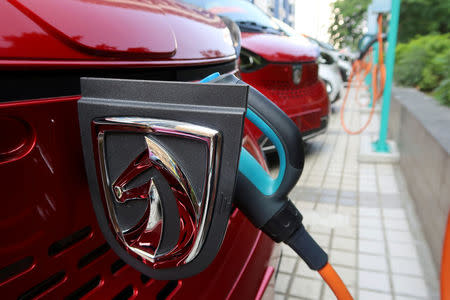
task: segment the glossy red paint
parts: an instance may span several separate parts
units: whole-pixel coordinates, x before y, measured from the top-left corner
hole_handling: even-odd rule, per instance
[[[29,124],[23,120],[9,116],[0,116],[0,135],[2,138],[2,142],[0,146],[0,164],[14,161],[27,155],[32,150],[35,145],[36,139],[35,132]]]
[[[255,300],[261,300],[271,280],[275,270],[274,269],[274,268],[270,266],[268,267],[267,267],[266,271],[264,274],[264,276],[257,294],[255,298]]]
[[[41,299],[59,299],[70,295],[87,299],[109,299],[115,297],[139,299],[215,299],[219,296],[235,299],[255,298],[268,266],[276,267],[273,256],[278,259],[280,253],[273,251],[275,244],[258,230],[237,210],[231,215],[225,239],[217,257],[207,269],[197,276],[175,282],[151,280],[122,262],[109,247],[100,231],[92,206],[85,174],[79,131],[77,108],[78,96],[10,102],[6,99],[0,99],[1,130],[2,141],[0,148],[0,181],[4,191],[2,197],[4,204],[0,214],[0,294],[7,299],[25,296]],[[219,18],[206,11],[192,9],[172,0],[154,1],[125,0],[119,1],[97,0],[64,0],[64,8],[58,0],[49,1],[10,0],[0,2],[0,69],[24,72],[33,69],[44,69],[50,73],[54,70],[94,69],[107,68],[113,72],[120,68],[137,68],[169,67],[173,69],[183,66],[212,65],[235,60],[234,50],[227,38],[228,32]],[[254,156],[264,165],[264,160],[254,138],[250,134],[245,139]],[[27,89],[26,81],[17,83],[20,88]],[[14,128],[10,131],[4,124]]]
[[[37,67],[63,67],[68,64],[73,67],[110,65],[117,62],[117,66],[147,66],[156,65],[161,66],[174,65],[191,65],[208,63],[212,60],[223,62],[235,59],[234,49],[228,38],[229,32],[219,18],[207,12],[195,10],[173,0],[157,1],[140,1],[136,0],[122,1],[94,0],[87,1],[77,0],[62,1],[54,0],[33,1],[25,0],[0,1],[0,65],[9,68],[23,68],[28,64]],[[192,30],[197,30],[203,34],[185,34]]]
[[[259,55],[268,61],[280,63],[308,62],[315,61],[319,54],[319,50],[304,38],[294,38],[286,36],[262,33],[254,33],[242,32],[242,46],[247,49]]]
[[[0,104],[0,116],[14,116],[29,123],[36,133],[36,146],[21,159],[0,165],[0,182],[5,186],[3,199],[7,199],[0,213],[0,233],[2,237],[0,252],[0,273],[4,275],[5,267],[18,272],[10,277],[1,277],[0,293],[7,298],[16,298],[23,294],[52,299],[65,297],[85,291],[87,299],[102,299],[114,297],[120,293],[133,295],[138,299],[153,299],[171,283],[143,278],[140,273],[122,263],[106,243],[97,224],[91,202],[85,175],[77,113],[77,97],[71,97]],[[274,243],[253,226],[237,209],[231,217],[225,239],[217,257],[207,269],[198,275],[178,282],[170,293],[168,299],[217,299],[221,298],[238,299],[247,299],[256,297],[267,267],[273,265],[270,259]],[[36,288],[41,282],[48,283],[44,287]]]
[[[240,72],[242,79],[256,88],[281,108],[297,125],[303,134],[307,137],[326,129],[329,111],[329,102],[325,87],[318,77],[318,66],[316,60],[319,53],[316,47],[305,40],[272,34],[254,33],[243,33],[242,47],[264,58],[265,62],[263,67],[251,72]],[[246,125],[257,139],[263,134],[255,126],[247,121]],[[301,81],[296,85],[293,80],[293,69],[301,67]]]

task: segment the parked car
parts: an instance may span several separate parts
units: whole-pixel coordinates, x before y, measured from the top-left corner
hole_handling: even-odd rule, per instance
[[[351,72],[353,59],[352,57],[346,54],[335,49],[331,44],[323,42],[309,36],[305,35],[304,36],[313,43],[319,46],[322,52],[327,54],[332,57],[334,61],[336,61],[340,70],[343,82],[347,82]]]
[[[337,101],[340,97],[343,86],[343,82],[338,64],[336,62],[333,57],[326,52],[321,51],[320,56],[318,59],[319,65],[319,76],[322,81],[324,81],[329,98],[332,103]],[[284,32],[287,35],[294,38],[301,38],[301,35],[297,32],[292,27],[285,23],[280,20],[273,18],[274,22],[276,22]]]
[[[181,280],[158,280],[150,278],[124,262],[105,240],[94,212],[85,171],[79,123],[80,77],[89,77],[195,82],[214,72],[237,73],[237,59],[229,31],[219,17],[170,0],[156,2],[132,0],[120,1],[45,0],[41,1],[0,1],[0,137],[0,179],[4,204],[0,213],[1,252],[0,265],[0,293],[4,299],[115,299],[249,299],[270,292],[268,277],[273,280],[280,252],[272,240],[258,230],[235,208],[232,212],[222,247],[211,265],[198,275]],[[244,146],[264,165],[258,145],[250,133],[244,139]]]
[[[242,35],[242,45],[240,57],[240,74],[243,80],[256,88],[281,108],[297,125],[303,135],[304,139],[308,139],[326,131],[328,125],[329,107],[329,102],[325,86],[318,78],[318,65],[317,61],[319,54],[318,49],[305,39],[287,37],[279,26],[267,15],[256,6],[247,1],[241,0],[226,1],[222,0],[217,1],[201,0],[185,0],[185,2],[201,7],[209,11],[229,18],[239,25]],[[257,136],[264,151],[272,151],[275,147],[251,124],[246,124]]]

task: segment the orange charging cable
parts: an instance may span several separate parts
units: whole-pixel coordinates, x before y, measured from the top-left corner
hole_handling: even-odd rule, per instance
[[[328,263],[323,267],[323,268],[319,270],[319,273],[323,279],[331,289],[335,295],[338,300],[352,300],[353,298],[349,292],[347,288],[341,279],[332,266]]]
[[[443,249],[441,265],[441,300],[450,300],[450,211],[449,211],[447,219],[446,233],[445,235]]]
[[[378,16],[378,30],[377,34],[378,50],[378,63],[372,66],[371,62],[367,63],[364,67],[363,62],[366,56],[356,61],[352,66],[351,74],[350,74],[346,91],[340,113],[340,118],[341,124],[345,132],[352,135],[360,134],[368,127],[373,118],[377,101],[380,99],[383,93],[386,77],[386,72],[383,57],[382,16],[380,13]],[[352,83],[354,77],[356,77],[357,83],[355,94],[356,99],[359,92],[359,88],[363,85],[363,81],[370,71],[372,69],[372,80],[373,102],[369,117],[365,124],[359,130],[350,130],[347,126],[344,119],[344,113]],[[378,78],[380,78],[380,83],[378,86]],[[364,72],[362,77],[360,76],[362,71]]]

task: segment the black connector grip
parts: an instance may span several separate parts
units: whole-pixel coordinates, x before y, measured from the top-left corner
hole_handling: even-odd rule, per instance
[[[278,243],[286,240],[298,230],[302,226],[302,220],[303,218],[301,214],[292,202],[288,199],[287,199],[284,206],[263,226],[260,229],[270,237],[276,242]]]
[[[328,260],[328,255],[324,251],[309,234],[302,225],[285,243],[291,247],[305,262],[309,267],[311,269],[316,271],[320,270],[327,264]]]

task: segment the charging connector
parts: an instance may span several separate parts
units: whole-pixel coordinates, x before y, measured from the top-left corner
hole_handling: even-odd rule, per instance
[[[258,127],[270,140],[274,144],[280,159],[280,172],[274,180],[245,149],[241,150],[237,182],[235,203],[251,222],[276,242],[284,242],[292,248],[306,263],[313,270],[318,271],[335,293],[339,300],[352,299],[341,279],[328,263],[328,256],[307,232],[302,222],[303,217],[293,203],[286,197],[300,178],[304,163],[303,143],[301,134],[292,120],[272,102],[253,87],[249,86],[248,102],[246,118]],[[211,83],[236,84],[246,84],[233,75],[224,75],[211,79]]]

